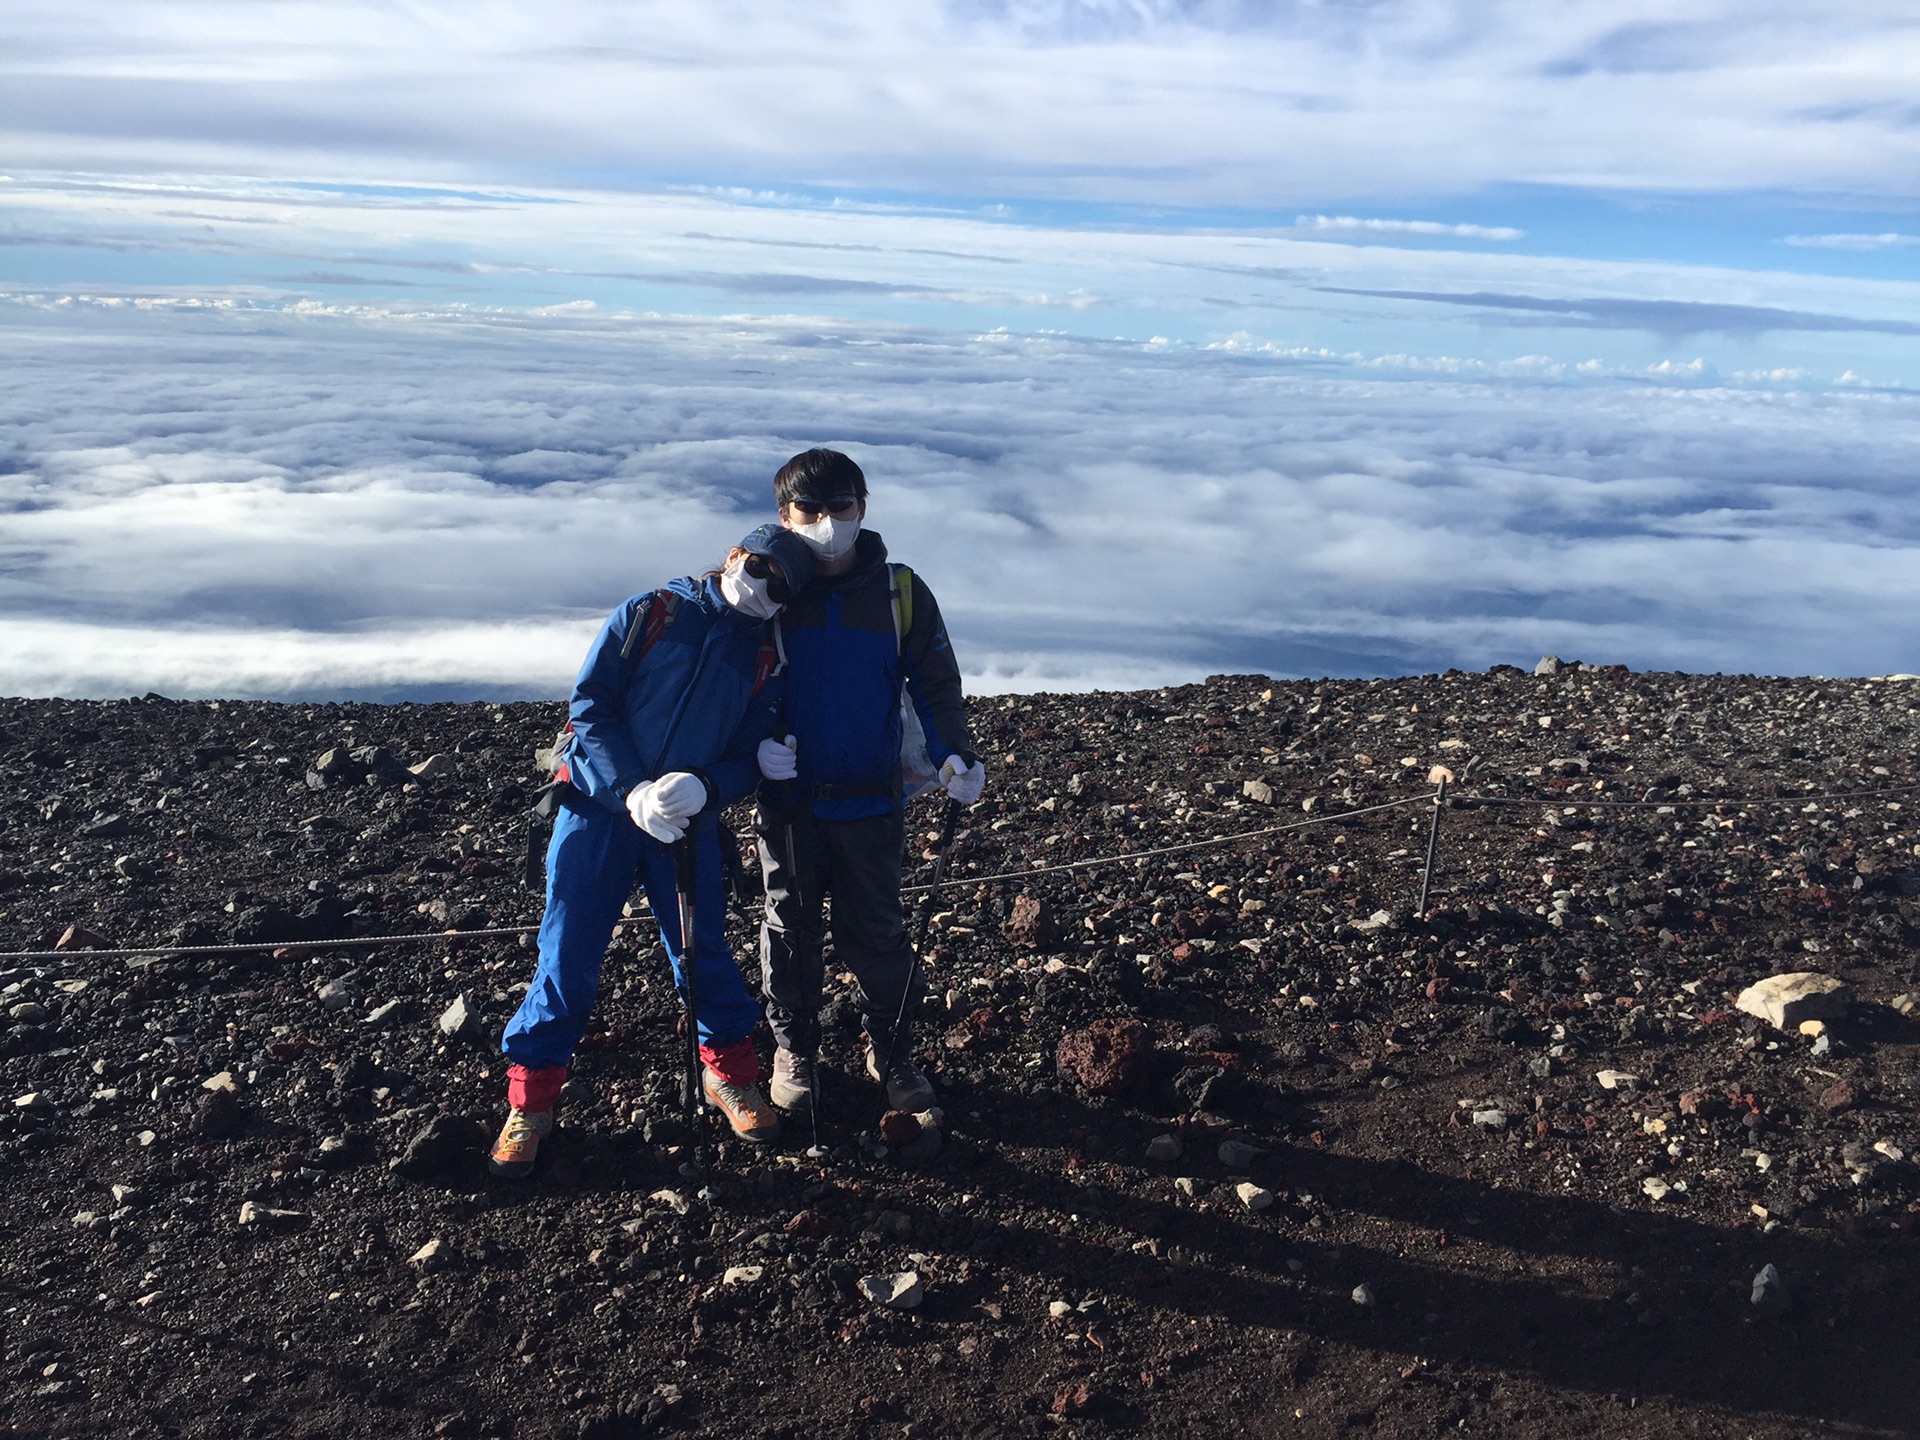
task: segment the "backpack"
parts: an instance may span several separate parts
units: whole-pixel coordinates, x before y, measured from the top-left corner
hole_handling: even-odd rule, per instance
[[[939,768],[930,759],[923,725],[909,697],[903,679],[900,698],[902,729],[900,764],[903,803],[938,786]],[[913,617],[912,585],[914,573],[906,565],[889,563],[892,613],[896,638],[896,656],[904,652],[904,640],[911,628]]]
[[[572,783],[568,759],[575,733],[570,719],[556,735],[551,748],[536,751],[536,758],[552,779],[535,794],[529,808],[529,830],[523,877],[525,887],[538,893],[544,890],[542,826],[550,827],[559,809],[584,802]],[[671,625],[683,597],[664,587],[645,596],[620,652],[628,679]],[[783,639],[777,617],[757,657],[752,693],[757,693],[786,663]],[[722,824],[722,851],[737,895],[744,890],[743,872],[736,840]]]

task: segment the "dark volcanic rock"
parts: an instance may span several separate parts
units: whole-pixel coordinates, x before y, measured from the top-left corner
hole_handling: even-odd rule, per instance
[[[411,1180],[426,1182],[446,1176],[469,1165],[488,1146],[490,1138],[478,1123],[448,1114],[435,1117],[411,1138],[394,1165],[396,1171]]]
[[[241,1126],[244,1118],[242,1108],[236,1095],[228,1089],[216,1089],[206,1093],[199,1102],[190,1125],[192,1133],[209,1140],[223,1139]]]

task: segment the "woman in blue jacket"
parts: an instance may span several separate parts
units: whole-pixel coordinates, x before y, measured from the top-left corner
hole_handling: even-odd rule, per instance
[[[760,1065],[751,1038],[762,1012],[744,985],[725,936],[724,880],[716,824],[721,809],[750,792],[757,780],[756,747],[778,724],[781,660],[772,615],[812,577],[812,556],[803,541],[775,524],[745,536],[720,570],[632,597],[612,613],[591,647],[573,690],[562,778],[568,783],[547,854],[547,896],[535,975],[501,1042],[508,1068],[509,1115],[489,1158],[493,1173],[516,1178],[530,1172],[596,998],[601,961],[636,877],[644,887],[684,1001],[679,907],[671,846],[691,832],[698,859],[695,915],[703,1094],[743,1139],[768,1140],[778,1131],[778,1118],[759,1092]]]

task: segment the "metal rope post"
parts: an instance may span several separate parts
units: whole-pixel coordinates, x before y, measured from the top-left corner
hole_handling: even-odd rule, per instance
[[[1448,782],[1453,776],[1445,767],[1435,766],[1429,777],[1437,781],[1433,802],[1433,808],[1416,916],[1416,920],[1424,920],[1427,911],[1429,892],[1435,864],[1442,812],[1444,808]]]

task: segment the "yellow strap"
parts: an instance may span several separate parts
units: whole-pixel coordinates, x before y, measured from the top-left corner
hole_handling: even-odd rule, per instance
[[[912,584],[913,574],[910,568],[902,563],[889,566],[892,573],[892,595],[891,600],[896,632],[897,649],[903,649],[906,635],[910,632],[913,619]]]

